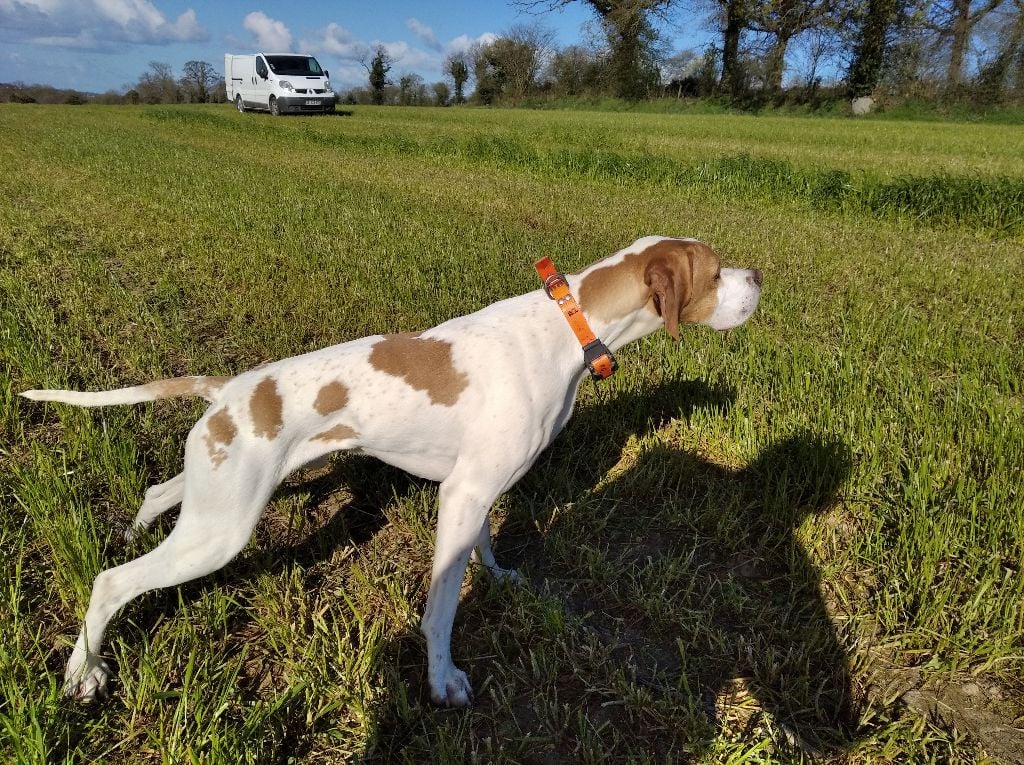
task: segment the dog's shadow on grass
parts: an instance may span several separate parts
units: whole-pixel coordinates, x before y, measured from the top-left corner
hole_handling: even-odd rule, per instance
[[[389,683],[403,702],[380,704],[370,754],[379,761],[426,756],[440,745],[455,745],[458,757],[485,756],[496,745],[510,761],[578,760],[583,752],[618,761],[643,756],[684,761],[712,747],[718,735],[740,738],[751,728],[769,722],[782,746],[794,746],[805,754],[839,750],[852,742],[855,713],[848,659],[821,592],[820,576],[799,537],[804,519],[830,509],[851,468],[850,450],[842,441],[801,430],[770,446],[742,469],[730,469],[664,444],[645,448],[643,436],[672,420],[726,415],[735,397],[727,386],[680,380],[646,391],[615,395],[582,410],[503,503],[507,516],[493,543],[500,565],[518,567],[531,584],[520,594],[480,573],[457,618],[452,652],[478,690],[475,708],[464,718],[430,709],[423,677],[422,643],[413,632],[398,637]],[[410,712],[404,693],[407,688],[421,705]]]

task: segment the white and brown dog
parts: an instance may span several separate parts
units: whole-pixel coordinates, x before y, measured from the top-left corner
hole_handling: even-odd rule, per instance
[[[66,669],[66,693],[86,701],[104,693],[109,672],[99,653],[107,623],[127,601],[149,590],[176,585],[213,572],[231,561],[244,547],[276,486],[292,471],[336,450],[357,450],[418,476],[440,482],[438,520],[431,582],[421,628],[427,642],[431,698],[438,704],[465,706],[473,698],[467,676],[453,664],[449,644],[462,581],[471,554],[497,577],[516,579],[515,572],[498,568],[490,546],[488,514],[492,503],[527,471],[570,418],[578,389],[587,372],[576,336],[543,290],[535,290],[417,333],[367,337],[269,364],[233,377],[186,377],[104,392],[33,390],[21,394],[28,399],[92,406],[136,403],[178,396],[204,397],[213,404],[187,436],[183,473],[148,490],[133,527],[146,528],[158,515],[180,502],[181,513],[172,531],[154,551],[97,575],[83,627]],[[614,350],[663,326],[677,340],[680,324],[703,324],[719,330],[738,326],[751,316],[760,298],[760,271],[722,268],[713,250],[695,240],[647,237],[567,278],[594,333]]]

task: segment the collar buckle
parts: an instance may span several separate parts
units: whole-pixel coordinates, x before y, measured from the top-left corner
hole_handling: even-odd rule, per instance
[[[569,286],[567,281],[561,273],[556,271],[545,278],[543,284],[544,291],[551,300],[557,301],[569,291]],[[559,295],[554,295],[555,290],[565,290]]]
[[[583,347],[585,363],[590,372],[592,378],[597,381],[606,379],[616,372],[618,368],[618,364],[613,354],[601,340],[597,339]]]

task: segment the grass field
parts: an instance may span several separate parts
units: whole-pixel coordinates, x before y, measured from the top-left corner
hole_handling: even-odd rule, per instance
[[[1,106],[0,118],[0,628],[0,760],[5,762],[208,763],[455,762],[1024,762],[1024,353],[1024,158],[1016,126],[702,115],[356,108],[350,117],[305,119],[236,114],[227,106],[134,108]],[[223,374],[367,334],[420,329],[537,286],[531,263],[544,253],[571,271],[650,233],[701,237],[733,265],[761,268],[766,280],[760,309],[746,326],[726,334],[692,328],[676,346],[661,332],[621,353],[621,373],[599,388],[585,382],[575,419],[494,513],[498,561],[519,568],[529,583],[516,589],[472,572],[455,625],[454,657],[473,682],[477,702],[467,711],[436,710],[426,698],[424,643],[416,630],[428,582],[436,488],[367,459],[348,455],[285,482],[241,557],[219,574],[130,603],[107,633],[114,697],[99,707],[81,707],[60,697],[61,673],[96,573],[145,551],[169,530],[174,514],[127,548],[122,536],[147,487],[180,471],[183,436],[202,409],[188,402],[90,411],[23,401],[16,392],[35,387],[107,388],[178,374]]]

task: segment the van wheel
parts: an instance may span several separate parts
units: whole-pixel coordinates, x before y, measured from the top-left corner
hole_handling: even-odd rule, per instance
[[[280,116],[280,111],[277,98],[271,95],[269,102],[270,113],[274,116]]]
[[[240,95],[236,95],[235,104],[236,108],[240,113],[244,113],[246,110]]]

